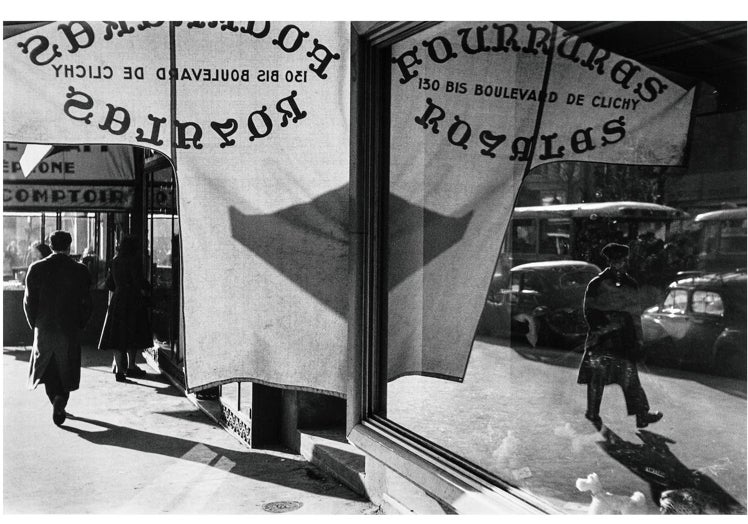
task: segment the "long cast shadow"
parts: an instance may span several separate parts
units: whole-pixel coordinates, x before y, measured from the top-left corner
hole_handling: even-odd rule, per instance
[[[636,435],[642,440],[642,444],[625,441],[608,427],[603,426],[601,433],[605,440],[596,442],[606,453],[649,484],[652,499],[656,504],[667,490],[678,490],[689,495],[698,494],[698,503],[689,508],[685,508],[686,512],[699,513],[703,512],[725,514],[745,514],[746,510],[739,502],[716,483],[712,478],[700,471],[690,468],[684,464],[673,454],[668,445],[676,442],[670,438],[645,430],[639,430]]]
[[[271,214],[245,214],[231,205],[228,210],[233,238],[257,255],[318,300],[342,316],[347,312],[347,284],[341,276],[347,273],[349,220],[348,211],[349,191],[346,185],[322,195],[309,202],[289,207]],[[389,265],[389,286],[393,286],[455,244],[462,238],[473,215],[472,211],[456,218],[439,214],[392,195],[389,200],[391,221],[390,232],[390,251],[409,253],[413,246],[422,246],[416,256],[392,257],[399,262]]]
[[[24,346],[19,346],[15,347],[3,347],[3,355],[9,355],[14,356],[15,360],[27,362],[31,359],[30,358],[31,348]]]
[[[307,463],[255,452],[251,453],[231,450],[190,440],[153,433],[69,414],[68,421],[60,428],[75,434],[93,444],[120,447],[140,452],[157,454],[189,461],[213,467],[218,467],[230,473],[264,482],[282,485],[294,489],[355,501],[366,500],[326,476]],[[97,426],[97,430],[89,431],[71,424],[81,422]],[[227,461],[219,458],[228,459],[232,465],[226,470]]]

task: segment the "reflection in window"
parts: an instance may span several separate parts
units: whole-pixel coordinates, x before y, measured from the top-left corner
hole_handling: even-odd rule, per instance
[[[676,289],[669,292],[663,304],[663,308],[662,309],[663,313],[676,314],[684,314],[686,311],[688,298],[687,291],[679,289]]]
[[[741,253],[745,254],[746,250],[746,220],[731,220],[722,222],[721,236],[721,240],[719,248],[720,252],[725,253]]]
[[[693,292],[692,301],[692,310],[694,313],[698,313],[717,316],[724,316],[724,308],[721,296],[717,293],[709,291],[702,291],[698,290]]]
[[[541,276],[532,271],[530,271],[524,274],[523,291],[543,292],[543,281]]]
[[[536,228],[533,220],[529,219],[530,220],[515,220],[512,224],[512,249],[514,252],[527,253],[534,253],[536,240]]]
[[[617,387],[608,389],[602,400],[605,428],[599,430],[585,418],[588,391],[577,382],[588,326],[581,312],[587,281],[597,273],[593,265],[588,272],[571,266],[564,258],[569,236],[575,238],[573,258],[604,263],[600,250],[611,241],[628,245],[648,230],[658,239],[664,232],[661,221],[647,220],[638,231],[636,221],[603,216],[567,223],[518,218],[508,227],[515,190],[526,180],[525,165],[509,165],[506,155],[481,154],[477,139],[497,121],[487,117],[503,99],[475,95],[476,86],[506,89],[542,85],[533,77],[543,53],[521,55],[521,63],[506,67],[506,53],[484,52],[436,63],[422,55],[417,77],[403,78],[409,60],[393,67],[390,88],[389,181],[387,257],[386,393],[376,415],[407,429],[407,436],[427,441],[446,460],[455,455],[495,486],[511,486],[514,494],[546,503],[563,513],[587,513],[591,494],[578,488],[595,472],[602,489],[628,500],[639,491],[647,513],[657,514],[662,490],[709,485],[709,496],[745,504],[745,397],[724,392],[744,390],[744,383],[728,385],[715,376],[703,381],[704,368],[685,376],[678,370],[642,365],[638,374],[653,410],[665,412],[662,423],[638,429]],[[430,44],[441,51],[449,38],[455,51],[470,40],[456,38],[459,22],[435,25],[392,46],[393,58]],[[504,280],[509,300],[485,302],[490,275],[506,274],[520,262],[543,262],[532,269],[543,274],[542,282],[526,270],[515,270]],[[689,323],[681,316],[658,315],[658,319],[670,322],[665,348],[686,352],[695,342],[686,338]],[[667,288],[668,282],[656,289],[656,304],[666,295],[662,311],[684,315],[688,310],[688,291]],[[501,122],[498,132],[513,137],[534,136],[536,120],[516,117]],[[465,80],[468,92],[424,91],[418,79]],[[581,177],[576,204],[595,198],[590,177]],[[639,324],[635,313],[613,309],[608,316],[621,323]],[[473,335],[482,319],[491,329],[467,345],[461,334]],[[719,309],[716,297],[704,298],[697,307],[715,314]],[[557,190],[550,175],[536,186]],[[507,176],[505,187],[495,188],[498,171]],[[505,227],[505,257],[498,258]],[[517,25],[515,37],[519,40],[527,25]],[[710,452],[704,453],[703,442],[710,442]],[[563,265],[565,274],[553,272]]]
[[[701,237],[701,251],[704,253],[714,253],[718,251],[719,247],[719,242],[720,226],[719,222],[708,222],[704,227]]]
[[[569,243],[570,239],[571,221],[567,219],[543,219],[539,221],[540,232],[539,239],[539,253],[553,255],[560,257],[564,257],[569,254],[570,247]]]

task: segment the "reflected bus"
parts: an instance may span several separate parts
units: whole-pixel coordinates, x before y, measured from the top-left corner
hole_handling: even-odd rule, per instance
[[[600,254],[602,247],[611,241],[629,245],[634,241],[643,237],[656,242],[667,242],[672,222],[688,217],[685,212],[668,206],[643,202],[618,201],[611,202],[582,203],[524,207],[515,207],[501,251],[501,260],[509,269],[520,264],[539,261],[572,259],[586,261],[602,267],[606,265]]]
[[[732,271],[746,267],[746,258],[747,254],[746,245],[746,208],[732,208],[703,213],[696,216],[694,222],[698,227],[699,233],[697,259],[697,270],[708,273]]]

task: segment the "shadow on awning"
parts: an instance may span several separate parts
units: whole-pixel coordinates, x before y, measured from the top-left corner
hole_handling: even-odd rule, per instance
[[[347,185],[322,195],[308,203],[292,206],[268,215],[244,214],[233,206],[229,207],[232,237],[267,262],[300,287],[342,316],[347,312],[347,282],[339,280],[347,275],[348,253],[348,211],[349,191]],[[435,213],[395,196],[391,196],[389,205],[391,218],[390,233],[390,253],[404,253],[399,257],[391,257],[389,268],[389,287],[395,286],[455,244],[462,238],[472,217],[472,211],[456,218]],[[414,257],[410,246],[422,246]]]

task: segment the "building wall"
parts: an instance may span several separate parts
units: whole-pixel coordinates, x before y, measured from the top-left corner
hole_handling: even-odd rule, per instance
[[[692,126],[686,174],[670,177],[666,180],[665,191],[669,205],[681,208],[691,212],[699,212],[733,205],[746,206],[746,111],[738,111],[729,113],[719,113],[694,117]]]

